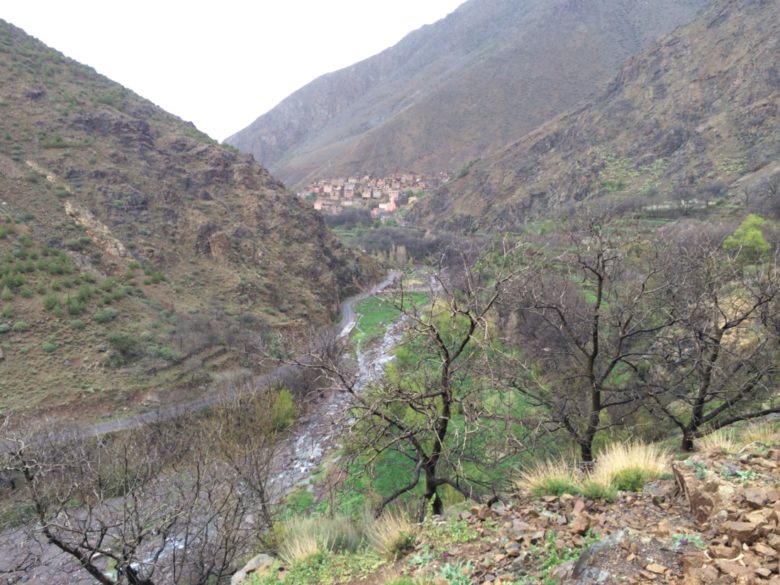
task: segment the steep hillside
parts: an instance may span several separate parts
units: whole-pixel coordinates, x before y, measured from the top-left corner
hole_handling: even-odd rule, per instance
[[[466,177],[451,184],[415,211],[417,221],[469,229],[511,228],[550,209],[577,201],[621,203],[636,207],[680,205],[708,205],[730,192],[743,197],[750,186],[780,172],[780,10],[776,1],[718,0],[689,25],[657,43],[644,52],[628,61],[606,91],[590,105],[544,124],[498,154],[473,166]]]
[[[253,348],[278,346],[281,334],[300,334],[333,318],[340,299],[368,279],[359,259],[332,236],[316,213],[287,191],[249,156],[219,145],[191,126],[98,74],[48,48],[11,25],[0,20],[0,331],[0,412],[34,409],[62,412],[65,405],[85,413],[132,404],[139,398],[158,400],[170,389],[200,387],[213,372],[256,364],[250,353]]]
[[[313,81],[227,141],[245,152],[249,152],[292,187],[314,178],[369,171],[384,174],[400,168],[430,173],[458,167],[506,144],[545,121],[589,97],[615,74],[621,63],[657,37],[690,20],[708,0],[596,0],[586,3],[575,0],[469,0],[445,19],[411,33],[397,45],[365,61]]]

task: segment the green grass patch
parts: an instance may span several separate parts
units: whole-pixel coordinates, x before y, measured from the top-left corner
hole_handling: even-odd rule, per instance
[[[399,297],[390,298],[374,296],[366,299],[356,304],[355,310],[358,317],[358,321],[351,335],[353,342],[359,346],[382,336],[389,325],[399,317],[401,313],[399,306],[401,301]],[[426,305],[429,301],[428,295],[424,293],[409,293],[404,296],[403,308],[409,309]]]

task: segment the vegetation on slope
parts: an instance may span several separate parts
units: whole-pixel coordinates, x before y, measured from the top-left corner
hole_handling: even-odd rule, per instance
[[[0,338],[4,358],[3,409],[50,408],[51,412],[88,414],[162,398],[174,389],[181,395],[201,387],[213,371],[255,366],[262,349],[274,350],[283,335],[295,343],[310,327],[329,323],[342,299],[371,277],[372,270],[331,235],[320,218],[251,159],[216,143],[196,129],[85,67],[51,50],[4,21],[0,26],[0,255],[8,259],[2,267],[7,290],[2,327],[17,327]],[[66,274],[58,274],[40,265],[57,258]]]

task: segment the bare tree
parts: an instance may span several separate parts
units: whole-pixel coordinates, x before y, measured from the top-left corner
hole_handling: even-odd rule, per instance
[[[439,271],[434,278],[438,284],[437,299],[425,310],[419,311],[401,290],[397,302],[406,324],[406,335],[402,344],[410,366],[387,376],[369,388],[359,388],[356,377],[344,366],[343,353],[332,344],[326,346],[332,351],[320,351],[310,362],[300,364],[323,371],[353,398],[351,405],[354,416],[350,429],[354,450],[369,455],[369,464],[391,450],[409,461],[412,470],[407,482],[381,500],[377,509],[378,514],[389,504],[422,484],[423,498],[420,515],[424,515],[429,505],[435,515],[443,512],[440,488],[446,484],[470,498],[479,499],[479,482],[467,476],[466,459],[470,442],[488,420],[484,404],[478,396],[481,386],[476,379],[477,362],[485,362],[485,346],[490,336],[489,314],[512,274],[503,270],[489,276],[477,273],[466,266],[460,277],[461,285],[456,291]]]
[[[704,241],[689,240],[681,243],[669,257],[664,277],[672,284],[664,301],[664,308],[673,318],[675,325],[658,337],[653,351],[642,371],[642,379],[649,407],[672,422],[682,433],[682,449],[693,450],[695,439],[739,421],[756,418],[780,411],[777,393],[780,370],[780,353],[778,349],[780,312],[780,276],[775,258],[748,265],[738,255],[728,255],[720,246]]]
[[[207,584],[223,582],[228,579],[240,557],[249,553],[257,543],[257,531],[247,523],[247,515],[257,513],[258,498],[246,481],[246,474],[237,474],[234,463],[214,456],[212,426],[191,415],[148,426],[139,431],[96,439],[80,439],[36,436],[32,442],[17,437],[4,457],[3,468],[23,478],[20,488],[34,507],[36,523],[45,542],[73,558],[79,566],[97,581],[106,585],[151,585],[163,583]]]
[[[669,316],[657,313],[655,299],[662,295],[668,283],[659,278],[657,263],[662,251],[650,242],[641,240],[630,226],[619,226],[603,219],[587,218],[546,249],[526,252],[518,261],[527,266],[526,278],[517,282],[513,293],[503,303],[517,314],[517,329],[522,355],[515,365],[512,386],[538,408],[548,428],[563,428],[578,445],[584,464],[592,463],[594,441],[600,432],[624,424],[624,416],[637,406],[637,396],[631,381],[648,353],[653,338],[672,324]]]

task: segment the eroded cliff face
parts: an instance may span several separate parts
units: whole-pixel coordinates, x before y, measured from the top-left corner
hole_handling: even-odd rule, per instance
[[[445,170],[455,171],[469,161],[499,149],[540,124],[591,97],[613,77],[625,59],[648,45],[652,40],[691,20],[707,0],[660,0],[650,3],[638,0],[598,0],[585,3],[573,0],[470,0],[442,21],[413,32],[392,48],[355,65],[317,79],[281,102],[278,106],[226,141],[251,154],[291,186],[299,186],[313,179],[369,172],[383,175],[401,168],[432,174]]]
[[[774,1],[723,0],[714,3],[689,25],[669,35],[639,55],[628,60],[604,93],[586,106],[540,126],[498,154],[473,165],[467,176],[453,183],[416,210],[415,220],[440,226],[448,225],[468,229],[508,228],[578,201],[645,207],[694,200],[714,200],[742,188],[746,180],[772,173],[780,158],[780,136],[777,131],[780,113],[780,74],[778,69],[780,14]]]

